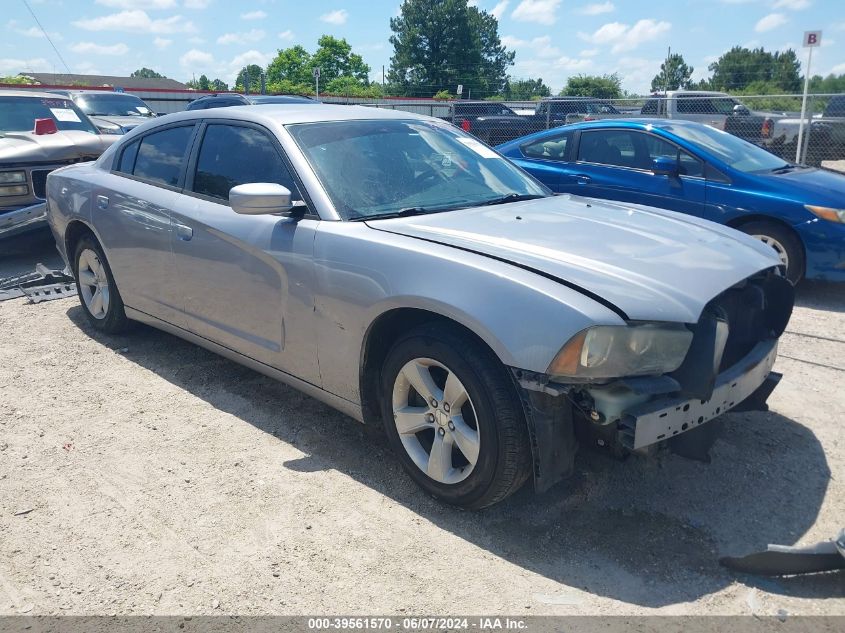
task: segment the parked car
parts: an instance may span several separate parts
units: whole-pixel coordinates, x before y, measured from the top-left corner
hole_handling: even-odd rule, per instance
[[[245,95],[238,93],[221,93],[202,96],[188,104],[186,110],[197,110],[242,105],[295,104],[316,104],[321,102],[308,96],[294,95]]]
[[[95,90],[67,91],[50,91],[69,97],[89,118],[102,134],[124,134],[149,119],[158,115],[140,98],[135,95],[118,92]]]
[[[845,282],[845,176],[828,171],[793,165],[752,144],[706,125],[684,121],[634,119],[583,123],[530,136],[499,147],[499,151],[558,193],[569,193],[669,209],[725,224],[755,237],[772,246],[787,269],[788,278],[795,283],[803,277]]]
[[[84,113],[68,98],[45,92],[0,90],[0,239],[10,238],[45,226],[44,204],[47,174],[54,169],[69,164],[96,159],[116,138],[102,135]]]
[[[845,94],[831,97],[823,113],[809,119],[809,126],[805,119],[806,151],[802,161],[810,165],[819,166],[825,160],[845,160]],[[789,161],[795,160],[798,135],[801,122],[800,117],[772,117],[767,122],[767,139],[764,146],[775,154]]]
[[[478,509],[505,498],[533,476],[537,489],[544,490],[573,469],[577,432],[622,452],[668,442],[680,451],[709,444],[707,421],[736,406],[761,407],[778,380],[771,370],[792,306],[792,286],[778,274],[780,263],[772,250],[739,232],[691,217],[635,205],[553,196],[551,191],[473,137],[437,119],[395,111],[352,106],[297,105],[206,110],[169,115],[127,134],[95,163],[58,170],[48,177],[48,217],[60,251],[74,271],[83,312],[94,329],[118,333],[135,320],[151,324],[287,383],[363,422],[382,423],[402,465],[427,492],[451,503]]]
[[[449,104],[449,115],[443,118],[475,136],[489,145],[494,146],[537,131],[568,124],[590,118],[596,119],[623,115],[607,101],[589,97],[560,97],[544,99],[538,103],[535,111],[529,115],[519,115],[505,104],[486,101],[456,101]]]

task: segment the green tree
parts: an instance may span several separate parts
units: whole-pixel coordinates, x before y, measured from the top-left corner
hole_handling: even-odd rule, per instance
[[[245,89],[245,78],[249,77],[248,92],[253,94],[261,92],[261,77],[264,72],[262,68],[256,64],[249,64],[240,70],[236,79],[235,90],[241,91]]]
[[[143,67],[131,73],[130,77],[147,78],[166,78],[165,76],[151,69]]]
[[[551,90],[548,86],[544,84],[542,78],[534,79],[529,78],[524,80],[507,81],[503,90],[503,98],[511,100],[533,100],[551,96]]]
[[[284,81],[294,84],[304,84],[309,85],[313,83],[311,54],[300,44],[289,48],[278,50],[278,54],[270,63],[267,68],[267,84],[273,84]]]
[[[505,87],[507,68],[513,64],[514,53],[506,50],[498,36],[498,22],[493,15],[468,4],[467,0],[405,0],[400,7],[400,15],[390,19],[390,27],[393,32],[390,41],[394,48],[388,76],[392,92],[416,96],[431,96],[442,90],[454,90],[459,83],[465,86],[465,93],[480,99],[498,93]]]
[[[800,65],[796,54],[792,49],[782,52],[769,53],[762,48],[748,49],[737,45],[707,67],[713,74],[710,83],[714,89],[728,91],[742,90],[755,82],[769,82],[783,92],[798,92],[801,88]]]
[[[5,76],[0,78],[0,84],[19,85],[31,85],[35,83],[32,79],[26,77],[20,76]]]
[[[208,78],[205,74],[201,74],[198,80],[198,88],[201,90],[210,90],[210,83]]]
[[[311,58],[312,67],[319,67],[321,71],[320,81],[327,85],[337,78],[353,78],[362,85],[368,85],[370,68],[365,62],[360,55],[353,53],[351,47],[345,39],[338,39],[330,35],[323,35],[318,41],[318,48]]]
[[[621,80],[617,74],[613,73],[599,76],[593,76],[580,74],[576,76],[569,77],[566,85],[560,93],[561,96],[579,96],[594,97],[604,99],[619,99],[622,95]]]
[[[210,89],[216,92],[225,92],[229,90],[227,82],[224,82],[218,78],[216,78],[210,82]]]
[[[691,76],[695,68],[686,64],[681,54],[672,54],[661,64],[660,71],[653,79],[651,85],[651,91],[656,92],[666,90],[688,89],[692,86]]]

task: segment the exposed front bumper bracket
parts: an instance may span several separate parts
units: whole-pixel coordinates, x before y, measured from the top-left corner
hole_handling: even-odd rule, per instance
[[[759,342],[745,358],[717,377],[712,396],[707,400],[679,398],[663,398],[643,403],[626,412],[620,423],[620,435],[623,445],[630,450],[636,450],[669,439],[699,426],[721,414],[737,407],[766,384],[771,387],[760,391],[764,401],[777,383],[777,378],[767,382],[777,354],[777,339]],[[759,402],[741,410],[761,407]]]

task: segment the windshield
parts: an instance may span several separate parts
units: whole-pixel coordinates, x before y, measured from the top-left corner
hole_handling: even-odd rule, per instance
[[[152,117],[153,113],[140,98],[131,95],[116,93],[105,93],[101,94],[84,94],[77,97],[76,102],[86,114],[94,116],[137,116]]]
[[[387,216],[410,210],[433,212],[490,203],[507,196],[549,196],[552,192],[479,141],[450,125],[421,121],[387,120],[356,120],[289,125],[289,130],[327,191],[340,215],[347,220]]]
[[[788,163],[765,150],[733,135],[705,125],[680,126],[666,127],[669,131],[678,137],[687,141],[710,153],[715,157],[738,171],[749,172],[771,171],[788,166]]]
[[[97,134],[97,130],[89,120],[70,99],[59,97],[49,98],[18,96],[13,97],[5,96],[0,96],[0,133],[17,132],[30,132],[34,130],[36,119],[53,118],[59,131],[77,130]]]

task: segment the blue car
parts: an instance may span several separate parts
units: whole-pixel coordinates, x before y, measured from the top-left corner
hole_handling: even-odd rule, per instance
[[[497,150],[555,191],[670,209],[724,224],[756,237],[775,248],[787,269],[787,277],[794,283],[803,278],[845,282],[845,176],[827,170],[793,165],[754,145],[732,135],[698,123],[647,119],[617,119],[580,123],[544,131],[500,145]]]

